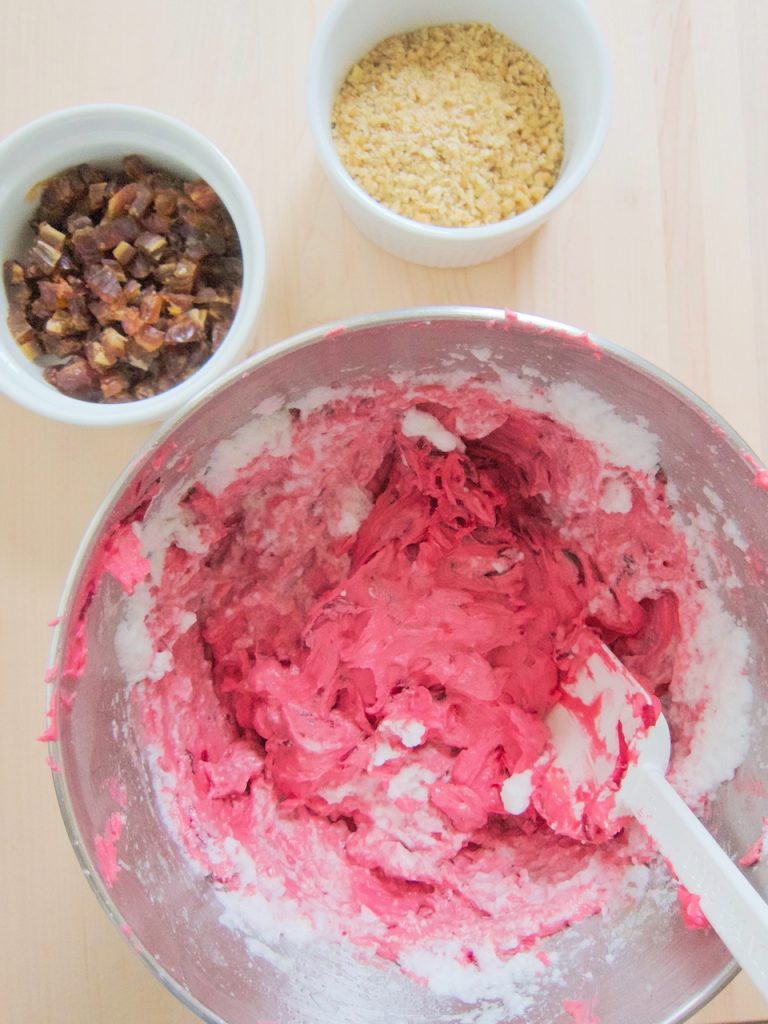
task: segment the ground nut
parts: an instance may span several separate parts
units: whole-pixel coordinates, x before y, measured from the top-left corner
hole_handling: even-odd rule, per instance
[[[339,156],[350,175],[376,200],[412,220],[453,227],[492,223],[528,209],[551,189],[557,179],[563,155],[563,122],[559,101],[544,67],[532,56],[487,24],[459,23],[425,28],[385,39],[351,69],[336,98],[332,114],[332,133]]]

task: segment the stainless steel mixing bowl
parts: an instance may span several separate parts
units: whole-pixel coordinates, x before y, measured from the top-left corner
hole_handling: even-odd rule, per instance
[[[160,980],[206,1021],[242,1024],[270,1021],[280,1024],[383,1024],[462,1020],[466,1005],[439,999],[389,965],[368,968],[337,953],[317,955],[311,948],[293,958],[287,971],[249,953],[241,937],[220,923],[221,909],[210,884],[190,870],[160,819],[125,683],[115,657],[113,639],[127,596],[108,575],[93,589],[93,558],[105,536],[153,494],[201,471],[213,446],[245,422],[260,401],[278,394],[290,399],[317,385],[345,382],[392,370],[423,371],[476,362],[468,350],[483,346],[498,365],[515,372],[527,366],[554,380],[574,380],[603,396],[627,418],[643,417],[661,440],[662,465],[679,490],[682,510],[701,505],[719,517],[708,496],[715,491],[756,558],[750,559],[724,535],[721,540],[739,584],[725,593],[725,601],[751,632],[751,672],[756,694],[752,750],[734,780],[720,789],[707,822],[723,846],[734,855],[743,853],[760,832],[768,780],[768,591],[758,565],[768,563],[768,492],[754,485],[746,445],[710,408],[674,380],[628,352],[559,324],[495,310],[452,307],[412,310],[347,321],[344,331],[323,327],[298,336],[252,358],[161,429],[127,468],[99,510],[79,550],[64,596],[50,664],[63,665],[69,638],[84,629],[89,653],[81,676],[53,679],[59,707],[58,738],[50,751],[62,769],[54,778],[63,817],[76,852],[100,903]],[[713,933],[687,931],[675,909],[651,906],[615,922],[596,916],[562,933],[555,942],[562,974],[524,1015],[526,1024],[565,1021],[562,999],[595,999],[600,1024],[667,1024],[685,1019],[721,988],[736,972],[727,952]],[[106,782],[118,777],[127,790],[126,823],[117,848],[121,869],[109,890],[96,868],[95,839],[116,807]],[[768,897],[768,863],[750,869],[750,880]]]

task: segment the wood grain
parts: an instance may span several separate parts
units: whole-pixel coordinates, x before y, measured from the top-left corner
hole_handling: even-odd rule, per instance
[[[431,270],[406,264],[378,250],[358,234],[339,209],[315,159],[304,113],[304,75],[310,42],[327,0],[227,0],[215,7],[203,0],[136,0],[117,11],[93,0],[5,4],[0,44],[0,136],[55,108],[100,100],[143,104],[183,118],[213,139],[240,169],[261,210],[268,248],[269,280],[254,350],[317,323],[375,310],[438,303],[503,306],[537,313],[588,328],[660,364],[709,400],[760,454],[768,456],[768,198],[768,2],[761,0],[589,0],[613,55],[616,81],[615,112],[605,149],[587,182],[544,229],[509,256],[470,270]],[[16,1024],[192,1024],[193,1018],[150,976],[103,915],[76,865],[56,805],[43,749],[32,740],[43,728],[43,688],[50,619],[80,537],[111,482],[150,431],[149,427],[100,432],[54,424],[0,399],[3,488],[0,504],[0,804],[2,811],[0,854],[0,1021]],[[741,977],[695,1017],[698,1024],[768,1020],[768,1007]]]

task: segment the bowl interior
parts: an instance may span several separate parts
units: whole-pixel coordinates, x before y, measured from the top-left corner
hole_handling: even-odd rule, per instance
[[[241,1024],[262,1018],[282,1024],[469,1020],[466,1006],[434,996],[386,964],[375,966],[351,960],[337,950],[310,947],[287,960],[247,942],[220,921],[221,908],[208,881],[191,871],[167,832],[157,808],[127,687],[114,653],[114,634],[128,598],[109,576],[93,589],[99,547],[112,528],[149,498],[195,478],[205,467],[213,446],[250,419],[264,399],[294,399],[314,387],[356,381],[371,374],[481,367],[477,351],[512,373],[530,368],[550,380],[573,380],[602,395],[628,419],[642,419],[661,439],[662,466],[679,491],[681,511],[706,510],[720,530],[736,584],[723,593],[724,603],[750,630],[752,648],[750,668],[756,696],[751,753],[732,781],[721,788],[710,810],[709,827],[729,852],[742,854],[759,834],[768,772],[763,754],[768,738],[768,590],[757,583],[747,549],[768,559],[765,519],[766,493],[755,487],[738,438],[713,420],[699,402],[621,351],[608,346],[602,354],[572,330],[532,319],[508,320],[499,311],[432,311],[357,322],[338,334],[317,330],[258,356],[156,438],[127,471],[95,519],[73,570],[54,644],[53,663],[65,664],[77,630],[84,631],[89,653],[81,677],[60,679],[59,739],[53,751],[62,768],[55,780],[67,828],[100,901],[160,978],[206,1020]],[[594,999],[601,1024],[624,1024],[629,1006],[634,1024],[666,1024],[684,1019],[729,979],[733,969],[729,956],[714,934],[686,930],[675,907],[646,901],[630,912],[592,918],[562,933],[551,943],[558,977],[523,1016],[527,1024],[541,1024],[562,1019],[562,999]],[[126,786],[125,826],[117,847],[121,869],[110,891],[99,877],[96,838],[118,808],[110,791],[112,778]],[[750,879],[768,896],[768,863],[753,867]],[[723,535],[726,518],[736,525]]]

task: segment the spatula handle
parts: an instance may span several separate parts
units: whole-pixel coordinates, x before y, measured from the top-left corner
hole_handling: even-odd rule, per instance
[[[660,852],[671,864],[680,882],[693,894],[699,896],[701,909],[716,932],[765,998],[768,999],[768,906],[757,892],[667,781],[661,771],[649,765],[637,765],[621,790],[621,802],[642,824]]]

